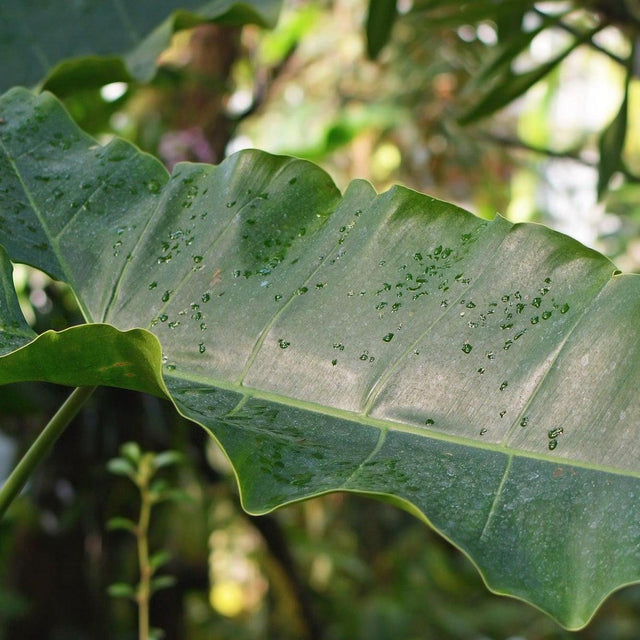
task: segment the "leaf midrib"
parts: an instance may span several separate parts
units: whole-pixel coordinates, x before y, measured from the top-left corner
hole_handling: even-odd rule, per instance
[[[375,418],[360,412],[353,412],[263,390],[221,380],[212,379],[197,374],[188,375],[174,371],[170,374],[162,373],[172,400],[171,379],[201,384],[203,389],[215,388],[226,391],[231,391],[242,395],[244,399],[256,399],[360,424],[382,430],[398,432],[486,451],[558,465],[563,464],[577,468],[625,477],[640,478],[640,471],[636,472],[604,465],[576,460],[555,455],[514,448],[499,444],[493,444],[438,431],[424,427],[420,427],[394,421]],[[206,426],[189,416],[185,417]],[[224,416],[216,419],[224,422]],[[173,400],[175,405],[179,409],[177,402]]]

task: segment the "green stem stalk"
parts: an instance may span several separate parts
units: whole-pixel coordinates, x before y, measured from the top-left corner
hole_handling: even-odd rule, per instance
[[[140,515],[136,532],[139,568],[140,579],[138,588],[137,599],[139,613],[138,636],[139,640],[149,640],[150,618],[149,613],[151,593],[151,585],[152,569],[149,558],[148,535],[152,504],[152,500],[149,488],[149,482],[151,478],[143,464],[140,474],[140,483],[139,487],[141,499]]]
[[[0,490],[0,520],[24,486],[37,466],[46,456],[55,442],[84,405],[96,387],[78,387],[70,395],[46,426],[16,466]]]

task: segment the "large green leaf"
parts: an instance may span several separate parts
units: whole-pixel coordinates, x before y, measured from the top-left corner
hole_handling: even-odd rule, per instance
[[[174,32],[207,21],[231,25],[254,23],[273,27],[279,12],[281,0],[211,0],[207,2],[200,0],[137,0],[133,2],[118,0],[81,0],[71,3],[65,0],[4,0],[0,6],[0,56],[4,62],[0,80],[0,92],[14,85],[34,85],[45,77],[47,87],[63,92],[69,87],[97,85],[120,80],[148,81],[154,74],[157,57],[168,45]]]
[[[583,626],[610,591],[640,579],[640,470],[637,442],[640,413],[638,315],[640,307],[639,277],[617,274],[608,259],[541,225],[514,225],[499,217],[489,223],[444,202],[398,187],[378,196],[367,182],[355,181],[342,197],[324,172],[310,163],[247,150],[218,165],[180,164],[170,178],[156,161],[120,140],[101,147],[77,129],[53,97],[14,90],[0,98],[0,241],[14,260],[27,262],[70,284],[89,323],[83,336],[87,360],[103,343],[105,322],[118,330],[113,339],[120,344],[148,336],[140,352],[139,376],[169,395],[181,413],[209,429],[233,462],[245,508],[258,514],[293,501],[336,490],[355,491],[388,499],[414,512],[473,559],[491,589],[530,601],[571,629]],[[11,359],[23,351],[36,363],[41,337],[0,358],[3,379],[42,379],[42,370]],[[56,382],[78,384],[76,371],[86,365],[81,352],[68,359],[62,342],[56,358]],[[163,347],[162,382],[151,383],[161,366],[160,351],[152,352],[153,333]],[[10,322],[19,322],[15,303],[0,306]],[[129,386],[131,378],[115,377],[103,383]],[[93,366],[91,384],[100,383],[100,367]]]

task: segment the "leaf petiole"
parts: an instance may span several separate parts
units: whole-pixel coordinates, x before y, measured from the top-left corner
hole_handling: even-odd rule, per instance
[[[0,519],[24,486],[36,467],[45,457],[68,425],[84,405],[96,388],[95,386],[83,386],[75,389],[51,419],[8,477],[0,490]]]

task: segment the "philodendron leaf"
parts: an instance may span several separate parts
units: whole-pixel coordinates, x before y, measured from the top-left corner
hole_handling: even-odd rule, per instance
[[[453,206],[399,187],[378,196],[367,182],[355,181],[341,197],[325,173],[310,163],[246,150],[217,166],[180,164],[170,179],[156,162],[120,140],[102,147],[76,129],[56,100],[17,89],[0,98],[0,241],[13,259],[27,262],[70,284],[87,318],[87,338],[106,323],[121,331],[134,330],[160,340],[164,354],[163,381],[179,412],[207,428],[227,452],[237,475],[244,507],[255,514],[336,489],[374,495],[406,507],[454,543],[474,561],[492,590],[532,602],[571,629],[583,626],[610,591],[640,579],[640,455],[638,449],[640,354],[640,282],[637,276],[617,275],[611,261],[568,238],[539,225],[512,224],[498,216],[490,223]],[[80,366],[67,360],[66,346],[57,352],[57,382]],[[160,354],[141,354],[159,376]],[[99,350],[103,342],[88,340],[86,351]],[[12,370],[11,353],[2,362],[2,372]],[[21,348],[38,349],[37,340]]]
[[[37,336],[23,317],[13,283],[12,274],[12,267],[6,252],[0,246],[0,356],[15,350],[33,340]]]
[[[230,25],[252,23],[272,27],[276,22],[281,4],[280,0],[212,0],[208,2],[201,0],[138,0],[131,2],[116,0],[81,1],[70,3],[65,0],[4,0],[0,9],[0,56],[3,61],[0,92],[14,85],[33,85],[45,78],[47,87],[64,92],[68,85],[78,87],[77,78],[82,76],[82,86],[125,80],[148,81],[155,73],[157,56],[169,45],[173,32],[205,22],[215,22]]]

